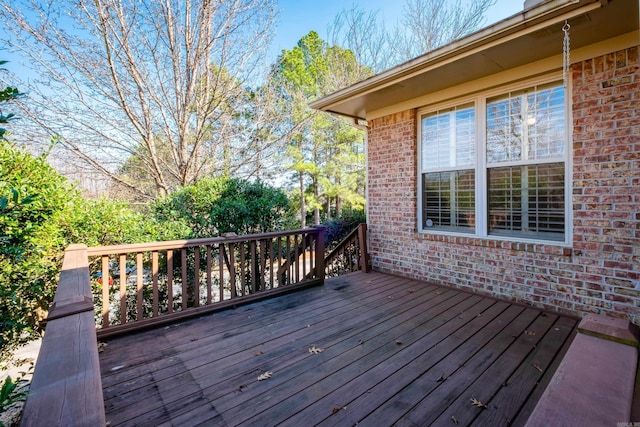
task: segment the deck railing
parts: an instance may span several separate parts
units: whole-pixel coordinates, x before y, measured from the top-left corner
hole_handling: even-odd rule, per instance
[[[333,277],[360,270],[367,272],[370,270],[369,261],[369,257],[367,249],[366,234],[367,228],[365,223],[360,224],[331,251],[325,258],[325,273],[326,277]]]
[[[325,277],[324,226],[298,230],[251,235],[88,248],[84,245],[72,245],[67,249],[53,305],[49,310],[46,331],[36,365],[21,424],[25,426],[53,425],[106,425],[96,338],[167,322],[272,296],[323,283]],[[368,257],[366,249],[366,226],[362,224],[336,247],[326,258],[328,273],[332,275],[360,269],[368,271]]]
[[[305,286],[322,283],[324,276],[324,227],[313,227],[299,230],[250,235],[124,245],[93,247],[88,249],[96,309],[98,337],[165,322],[265,297],[269,294],[297,289],[301,285]]]

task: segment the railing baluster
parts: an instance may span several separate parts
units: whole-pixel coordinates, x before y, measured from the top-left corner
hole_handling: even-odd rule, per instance
[[[309,234],[305,233],[303,234],[302,235],[302,272],[303,270],[302,278],[306,277],[307,273],[306,258],[306,251]]]
[[[102,327],[105,328],[109,326],[109,311],[110,307],[109,288],[109,259],[108,255],[102,255],[102,274],[101,278],[102,286]]]
[[[246,280],[246,259],[245,255],[244,242],[239,242],[238,246],[239,246],[240,255],[241,277],[241,282],[242,296],[245,296]]]
[[[229,265],[230,285],[231,299],[236,298],[237,294],[236,283],[235,260],[235,246],[232,241],[229,245]]]
[[[194,249],[194,306],[198,308],[200,301],[200,249],[197,245]]]
[[[158,260],[158,251],[152,251],[152,274],[153,296],[153,318],[158,316],[159,307],[158,294],[159,296],[158,287],[158,277],[159,273]]]
[[[168,314],[173,312],[173,281],[174,277],[173,272],[173,250],[169,249],[167,252],[167,301],[168,305],[167,310]]]
[[[127,279],[126,258],[127,258],[126,254],[119,254],[119,267],[120,271],[119,278],[120,276],[119,283],[120,311],[120,320],[121,324],[127,323],[127,310],[126,291]]]
[[[219,301],[223,301],[224,299],[224,275],[223,271],[224,265],[224,243],[220,243],[218,248],[219,254]]]
[[[277,282],[279,287],[284,285],[282,282],[282,275],[280,274],[282,266],[282,238],[279,236],[276,241],[277,245],[277,262],[278,270],[277,268],[278,273]]]
[[[267,264],[266,241],[264,240],[260,240],[260,252],[259,256],[260,262],[260,269],[259,274],[261,289],[259,290],[263,291],[266,290],[266,262]]]
[[[270,289],[274,289],[274,261],[275,263],[274,256],[273,243],[273,239],[269,239],[268,241],[269,251],[269,261],[270,285]]]
[[[295,276],[295,280],[297,284],[300,280],[299,275],[300,270],[299,261],[300,256],[299,251],[298,236],[294,234],[293,238],[294,248],[294,260]]]
[[[292,269],[291,264],[289,260],[291,256],[291,249],[290,236],[286,236],[286,263],[288,263],[287,268],[287,276],[285,281],[287,285],[291,284],[291,277]]]
[[[207,304],[212,304],[212,261],[211,246],[207,244],[206,248],[207,266]]]
[[[251,292],[253,293],[257,292],[256,261],[256,243],[252,240],[250,243],[250,253],[251,263],[250,267],[251,277],[251,284],[252,288]]]
[[[136,280],[137,302],[137,321],[141,320],[143,317],[143,252],[138,252],[136,256]]]
[[[181,251],[181,262],[182,294],[182,310],[184,311],[188,306],[188,297],[187,274],[187,249],[184,247]]]

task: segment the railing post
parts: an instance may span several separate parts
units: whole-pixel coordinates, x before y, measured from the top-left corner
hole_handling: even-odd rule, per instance
[[[316,278],[320,280],[322,284],[324,284],[325,274],[325,234],[326,228],[323,226],[315,226],[314,228],[317,230],[315,254],[316,258]]]
[[[360,264],[360,268],[363,272],[367,273],[370,271],[369,267],[368,256],[367,241],[366,237],[367,233],[367,227],[366,223],[361,223],[358,227],[358,236],[360,251],[360,258],[359,260]]]

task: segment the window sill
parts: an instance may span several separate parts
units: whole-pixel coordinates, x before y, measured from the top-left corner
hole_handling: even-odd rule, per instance
[[[494,236],[486,237],[480,237],[461,234],[452,235],[421,231],[417,231],[418,237],[422,240],[446,243],[465,246],[471,246],[493,248],[515,251],[534,253],[540,253],[568,257],[572,257],[573,251],[570,246],[558,242],[548,241],[550,242],[540,241],[516,241],[499,239]]]

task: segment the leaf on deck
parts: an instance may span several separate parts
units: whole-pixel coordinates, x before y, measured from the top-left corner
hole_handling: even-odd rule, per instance
[[[479,408],[481,408],[488,409],[487,405],[478,400],[474,397],[470,399],[470,400],[473,405]]]
[[[527,330],[525,330],[524,333],[525,335],[532,336],[536,335],[536,332]]]
[[[98,352],[103,352],[106,348],[108,345],[108,343],[102,342],[98,342],[97,347],[98,345]]]
[[[533,367],[541,373],[545,372],[544,371],[540,366],[536,364],[532,364]]]
[[[273,372],[269,371],[267,371],[265,372],[259,376],[257,377],[258,381],[261,381],[272,378]]]
[[[452,416],[451,419],[452,422],[457,425],[459,423],[458,419],[454,416]]]
[[[397,345],[401,345],[404,343],[400,340],[396,340],[395,342]]]
[[[334,407],[332,411],[332,414],[335,414],[341,411],[341,410],[345,410],[346,412],[347,406],[342,406],[344,407]]]
[[[315,347],[316,346],[312,346],[308,351],[313,354],[318,354],[324,351],[324,349]]]

